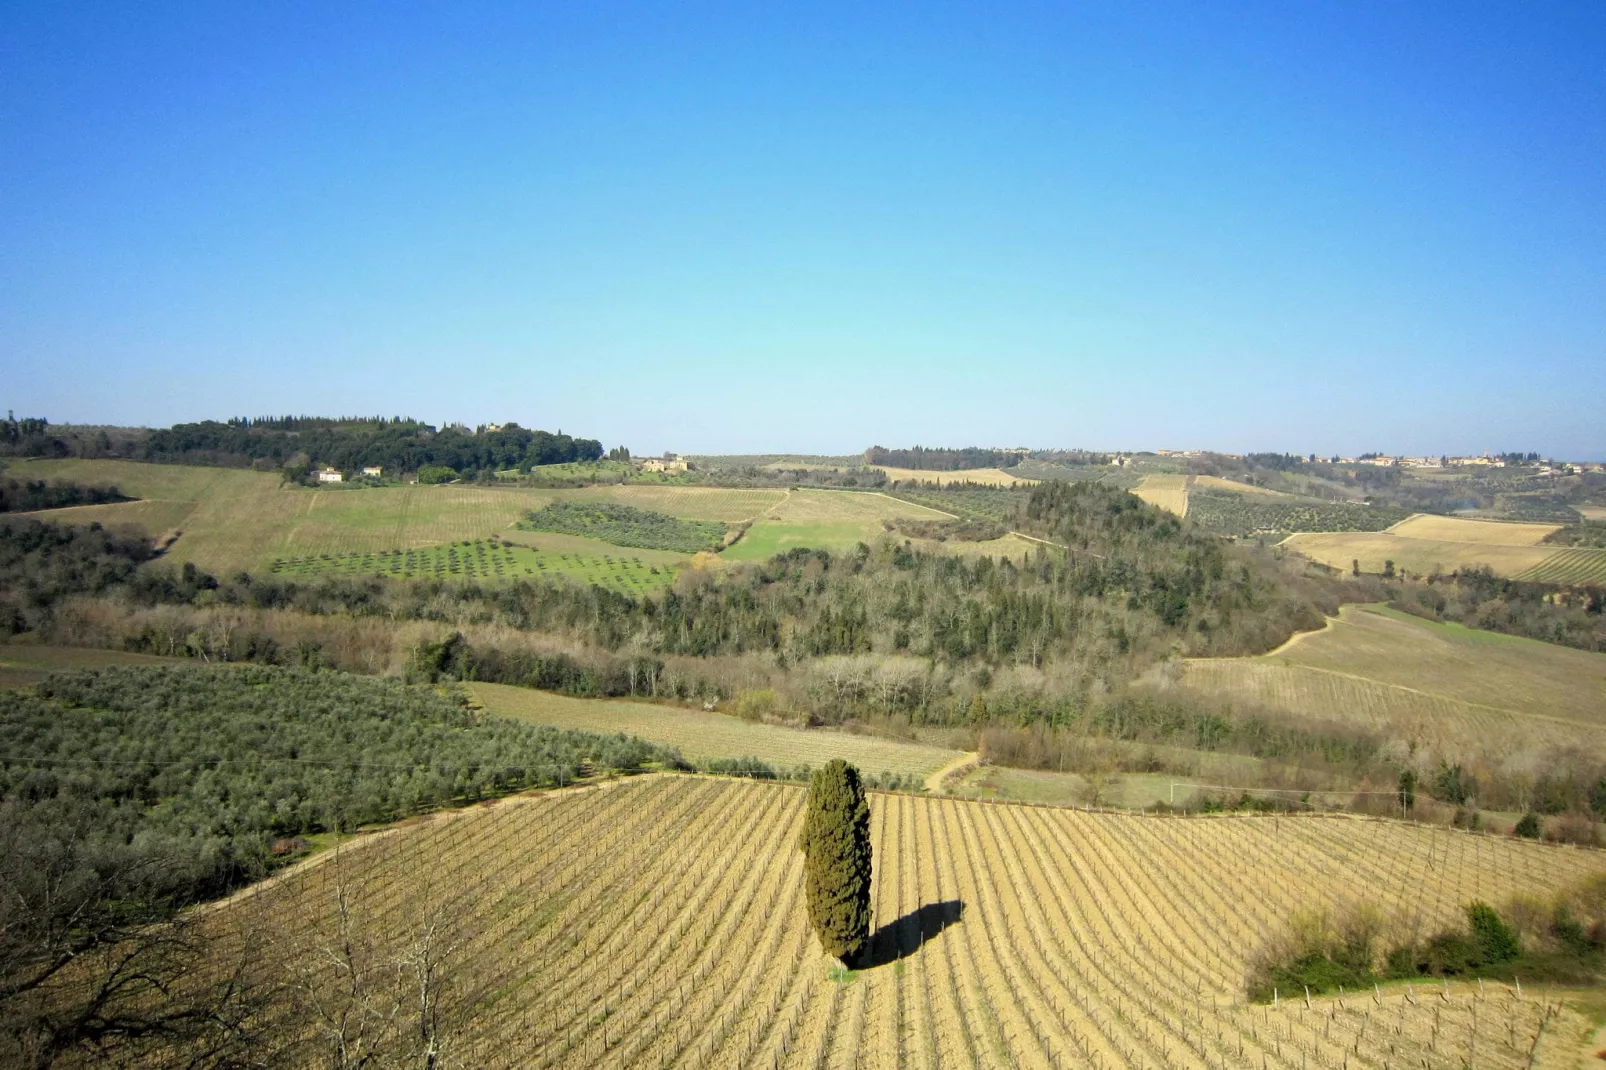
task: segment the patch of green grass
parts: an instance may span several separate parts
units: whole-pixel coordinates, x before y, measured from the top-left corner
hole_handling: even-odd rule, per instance
[[[781,521],[760,520],[752,524],[741,539],[722,553],[723,558],[736,561],[761,561],[799,547],[814,549],[821,548],[836,552],[850,550],[859,542],[872,542],[884,532],[880,526],[849,522],[837,523],[796,523]]]
[[[852,985],[860,977],[860,971],[838,965],[830,968],[827,972],[827,979],[844,988]]]
[[[416,550],[393,550],[336,554],[308,554],[274,559],[269,569],[274,575],[292,579],[307,579],[324,575],[397,579],[429,579],[491,583],[558,579],[605,587],[634,597],[665,588],[673,579],[673,567],[648,563],[624,552],[596,554],[552,551],[484,539],[457,542]]]

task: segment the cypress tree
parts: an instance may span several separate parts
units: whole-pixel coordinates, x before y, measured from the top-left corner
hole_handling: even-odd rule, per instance
[[[834,759],[812,775],[799,847],[805,852],[805,890],[809,917],[825,951],[846,964],[864,952],[869,940],[872,863],[869,836],[869,808],[857,769],[840,759]]]

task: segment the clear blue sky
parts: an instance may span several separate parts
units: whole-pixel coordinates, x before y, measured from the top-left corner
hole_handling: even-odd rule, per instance
[[[875,443],[1427,452],[1528,448],[1574,458],[1606,458],[1606,3],[1368,3],[716,4],[30,4],[0,7],[0,405],[60,422],[156,423],[254,413],[407,413],[433,422],[518,420],[652,452],[850,452]]]

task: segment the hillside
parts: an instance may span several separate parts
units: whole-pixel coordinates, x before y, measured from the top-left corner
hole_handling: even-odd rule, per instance
[[[852,974],[832,974],[806,924],[797,838],[803,790],[765,784],[660,777],[610,788],[517,800],[441,818],[347,850],[212,917],[222,939],[261,938],[261,978],[290,980],[263,1015],[264,1054],[281,1063],[314,1060],[329,1042],[316,1027],[339,1003],[310,1004],[297,993],[328,980],[332,964],[352,960],[361,978],[415,947],[430,917],[440,941],[437,1038],[447,1059],[475,1066],[695,1067],[903,1065],[1222,1067],[1376,1066],[1469,1058],[1487,1068],[1570,1067],[1582,1020],[1564,1010],[1532,1047],[1550,1005],[1531,989],[1523,999],[1502,983],[1433,985],[1434,996],[1391,988],[1380,995],[1250,1006],[1243,997],[1249,956],[1300,909],[1362,900],[1427,927],[1455,920],[1467,900],[1554,889],[1606,870],[1606,855],[1386,822],[1312,817],[1171,819],[872,795],[875,933],[868,962]],[[386,1044],[399,1051],[417,1015],[404,1004]],[[332,910],[339,889],[350,912],[343,928]],[[320,950],[355,944],[358,959]]]
[[[1300,636],[1279,650],[1256,658],[1188,660],[1183,680],[1189,688],[1299,715],[1312,723],[1347,723],[1379,733],[1404,745],[1415,742],[1431,757],[1542,772],[1549,752],[1572,751],[1606,763],[1606,656],[1516,637],[1430,622],[1379,607],[1350,605],[1321,631]]]

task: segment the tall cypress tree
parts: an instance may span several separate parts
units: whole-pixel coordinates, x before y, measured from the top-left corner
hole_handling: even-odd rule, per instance
[[[857,769],[840,759],[834,759],[812,775],[799,847],[805,852],[805,888],[809,917],[825,951],[847,964],[862,953],[868,944],[871,915],[870,901],[872,869],[868,805]]]

